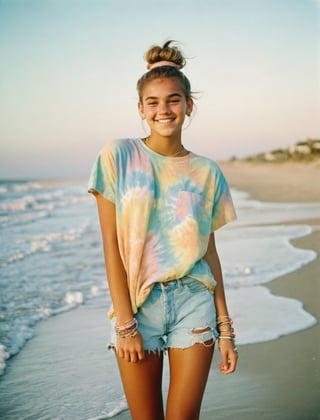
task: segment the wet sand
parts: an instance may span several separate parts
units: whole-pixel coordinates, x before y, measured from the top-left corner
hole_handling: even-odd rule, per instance
[[[221,379],[214,375],[221,386],[214,400],[223,401],[220,413],[212,407],[211,411],[204,407],[202,419],[228,419],[235,418],[243,420],[255,419],[304,420],[320,419],[320,359],[320,330],[319,323],[311,328],[270,342],[241,346],[238,372],[231,377]],[[297,163],[275,164],[266,164],[235,162],[224,163],[220,165],[231,187],[248,192],[251,198],[263,201],[282,202],[320,201],[320,161],[306,165]],[[302,221],[302,224],[309,224],[314,229],[312,234],[291,242],[299,248],[314,249],[318,254],[316,260],[299,270],[276,279],[267,285],[273,294],[297,299],[303,302],[305,309],[319,320],[320,314],[319,300],[320,296],[320,214],[318,220]],[[208,385],[207,395],[216,389],[213,376]]]

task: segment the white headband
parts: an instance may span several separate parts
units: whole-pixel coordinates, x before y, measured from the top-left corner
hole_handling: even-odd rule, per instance
[[[155,68],[164,66],[168,66],[176,68],[177,68],[181,67],[173,62],[169,61],[160,61],[152,64],[148,64],[147,67],[148,70],[151,70]]]

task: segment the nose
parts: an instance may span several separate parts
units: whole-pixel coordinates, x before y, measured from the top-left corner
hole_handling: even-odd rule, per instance
[[[158,110],[159,114],[167,115],[171,113],[169,105],[167,102],[161,102],[160,101]]]

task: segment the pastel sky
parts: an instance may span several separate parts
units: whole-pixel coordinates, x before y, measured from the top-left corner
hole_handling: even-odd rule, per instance
[[[145,70],[143,55],[150,45],[170,39],[178,40],[189,61],[184,70],[197,94],[197,111],[190,126],[184,132],[184,144],[188,148],[218,160],[244,156],[281,147],[289,147],[299,140],[320,137],[320,2],[315,0],[0,0],[0,178],[40,178],[87,177],[96,154],[104,143],[115,138],[145,136],[137,110],[136,82]]]

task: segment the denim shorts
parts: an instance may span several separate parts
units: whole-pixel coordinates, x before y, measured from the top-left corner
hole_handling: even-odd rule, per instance
[[[138,328],[143,338],[145,350],[154,351],[164,351],[168,348],[187,348],[197,343],[207,344],[212,345],[218,336],[216,328],[216,311],[213,298],[213,292],[208,290],[204,284],[197,280],[187,277],[165,283],[155,283],[151,292],[147,299],[139,309],[135,316],[138,322]],[[116,322],[115,316],[111,321],[112,325],[111,332],[111,339],[109,347],[114,348],[116,341],[116,336],[113,328]]]

